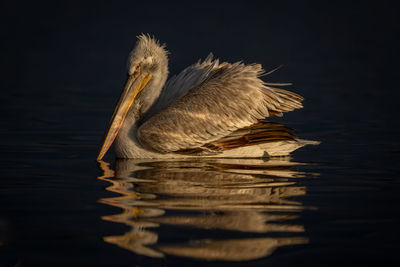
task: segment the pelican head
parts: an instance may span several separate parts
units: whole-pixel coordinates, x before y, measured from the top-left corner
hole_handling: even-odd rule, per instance
[[[138,36],[138,40],[135,47],[129,56],[128,61],[128,75],[133,75],[140,67],[143,71],[152,72],[156,72],[160,68],[164,67],[168,65],[168,59],[167,55],[168,53],[165,49],[165,44],[160,45],[159,41],[147,35],[141,34],[143,35]]]
[[[168,75],[168,53],[165,49],[165,45],[160,45],[160,42],[148,35],[143,34],[139,36],[135,47],[129,56],[128,61],[127,79],[125,85],[114,111],[105,134],[104,140],[97,159],[101,160],[110,147],[117,136],[129,112],[134,112],[136,117],[141,117],[152,105],[159,95]]]

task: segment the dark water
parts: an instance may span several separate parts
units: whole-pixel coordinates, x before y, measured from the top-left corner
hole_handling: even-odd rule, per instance
[[[400,210],[399,147],[397,57],[399,21],[393,2],[318,3],[268,2],[251,4],[204,2],[180,4],[166,3],[123,2],[80,4],[65,1],[53,3],[10,2],[4,5],[2,20],[2,93],[0,143],[2,173],[0,183],[0,266],[260,266],[374,266],[398,264]],[[125,59],[135,41],[135,35],[149,31],[168,44],[172,74],[211,52],[224,60],[262,63],[267,69],[283,64],[283,68],[266,79],[273,82],[294,82],[292,89],[305,97],[305,108],[286,115],[280,121],[295,129],[302,138],[322,141],[321,145],[306,147],[294,153],[292,157],[267,160],[141,161],[115,161],[112,152],[100,165],[94,161],[103,131],[125,79]]]

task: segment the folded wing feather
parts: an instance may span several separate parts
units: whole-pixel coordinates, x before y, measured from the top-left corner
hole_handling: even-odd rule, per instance
[[[264,72],[259,64],[246,65],[240,62],[232,64],[226,63],[218,64],[218,61],[212,61],[208,59],[209,64],[200,63],[197,67],[207,69],[207,73],[191,88],[183,91],[170,85],[165,88],[175,92],[181,92],[181,96],[167,104],[164,108],[153,115],[139,127],[137,134],[138,140],[147,148],[163,153],[200,148],[228,136],[238,130],[256,124],[260,120],[273,115],[280,115],[285,112],[302,107],[302,97],[292,92],[268,86],[259,78]],[[183,86],[177,81],[173,82],[178,86]]]

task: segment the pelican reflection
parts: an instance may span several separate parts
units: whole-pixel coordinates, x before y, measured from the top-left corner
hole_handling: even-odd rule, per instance
[[[124,159],[115,161],[115,171],[111,170],[108,163],[100,162],[104,173],[99,179],[107,181],[111,184],[106,190],[120,194],[114,197],[102,198],[99,202],[122,209],[122,213],[103,216],[102,219],[131,226],[131,231],[121,235],[104,237],[104,241],[111,243],[139,254],[151,257],[163,257],[168,254],[178,256],[209,260],[240,261],[255,259],[268,256],[280,246],[307,244],[308,240],[305,234],[304,226],[300,224],[298,219],[304,207],[300,202],[291,198],[306,195],[306,188],[299,185],[297,179],[306,175],[297,169],[300,163],[293,162],[288,158],[280,158],[266,161],[261,159],[215,159],[160,161]],[[169,232],[157,230],[161,224],[173,231],[173,242],[168,242]],[[214,238],[216,231],[219,231],[218,238]]]

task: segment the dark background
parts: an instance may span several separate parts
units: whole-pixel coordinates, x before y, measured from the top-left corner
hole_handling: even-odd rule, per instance
[[[32,110],[38,104],[47,106],[50,111],[64,106],[68,108],[80,101],[85,102],[88,108],[111,110],[116,97],[120,92],[126,73],[126,58],[140,33],[150,33],[166,43],[170,53],[170,73],[175,74],[188,65],[212,52],[223,60],[231,61],[260,62],[268,69],[284,64],[285,68],[271,76],[273,80],[294,82],[295,90],[310,100],[309,109],[315,104],[314,98],[331,111],[330,116],[335,120],[338,116],[392,122],[390,127],[394,126],[397,115],[397,98],[399,94],[396,82],[399,20],[394,2],[353,1],[349,3],[338,1],[272,1],[230,2],[208,1],[175,3],[166,1],[162,2],[128,1],[89,2],[57,1],[52,2],[8,1],[2,9],[2,59],[1,64],[5,113],[18,122],[23,113],[18,110],[29,99]],[[100,121],[82,121],[66,122],[78,132],[83,126],[103,128],[103,113],[99,113]],[[34,120],[42,120],[42,116],[32,114]],[[63,113],[56,120],[67,120]],[[315,91],[305,84],[314,86]]]
[[[120,232],[122,227],[98,220],[101,215],[112,213],[112,209],[95,202],[106,195],[103,184],[94,178],[100,173],[94,160],[103,131],[126,77],[126,59],[140,33],[151,33],[166,44],[170,53],[170,73],[174,74],[211,52],[222,60],[261,63],[267,70],[283,64],[283,68],[265,79],[274,82],[293,82],[292,90],[305,97],[305,109],[285,115],[283,121],[298,130],[300,136],[323,141],[319,147],[306,149],[294,155],[297,160],[321,163],[321,179],[309,185],[311,190],[304,202],[319,203],[321,214],[309,214],[305,222],[310,236],[318,244],[306,251],[295,251],[289,258],[276,254],[264,261],[255,261],[252,265],[316,265],[355,265],[376,264],[395,259],[399,241],[398,234],[399,213],[396,208],[399,198],[399,146],[398,103],[400,94],[398,74],[399,24],[399,11],[394,1],[201,1],[187,2],[123,1],[93,2],[53,1],[3,1],[1,5],[1,130],[0,135],[2,178],[0,182],[0,238],[5,245],[0,250],[5,266],[30,265],[131,266],[132,262],[148,264],[152,262],[102,242],[99,236]],[[319,226],[329,220],[349,220],[353,223],[335,228]],[[176,263],[172,260],[155,263],[167,265]]]

